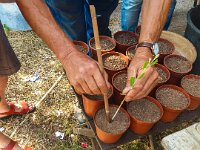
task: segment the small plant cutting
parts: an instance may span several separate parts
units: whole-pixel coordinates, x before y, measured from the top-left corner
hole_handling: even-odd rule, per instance
[[[144,62],[141,72],[137,77],[131,77],[130,79],[130,83],[131,89],[133,89],[135,84],[135,81],[138,80],[142,79],[145,75],[146,72],[148,68],[153,66],[158,63],[158,59],[159,55],[160,54],[155,55],[153,59],[149,59],[149,61]],[[111,121],[114,120],[114,119],[118,113],[118,112],[125,101],[125,98],[124,98],[117,110],[113,116]]]

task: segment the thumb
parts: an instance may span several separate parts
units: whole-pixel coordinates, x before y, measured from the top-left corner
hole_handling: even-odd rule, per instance
[[[126,86],[122,92],[123,95],[126,95],[131,89],[131,87],[130,86]]]

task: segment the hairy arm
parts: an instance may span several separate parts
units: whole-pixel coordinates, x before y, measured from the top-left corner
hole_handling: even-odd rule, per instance
[[[65,70],[70,83],[79,93],[96,94],[106,93],[110,86],[106,72],[101,73],[98,64],[94,60],[80,52],[71,41],[65,34],[60,27],[56,22],[47,6],[43,0],[16,0],[17,3],[23,15],[26,19],[32,28],[34,32],[36,32],[39,37],[43,39],[43,40],[54,53],[62,64]]]
[[[142,13],[141,34],[140,32],[139,42],[148,42],[152,43],[156,42],[159,38],[165,23],[167,17],[171,2],[171,0],[143,0]],[[152,89],[156,86],[158,79],[158,74],[155,68],[149,67],[146,72],[144,78],[137,80],[136,79],[135,85],[133,89],[131,89],[129,82],[130,81],[127,81],[127,85],[125,89],[124,88],[124,93],[128,93],[126,97],[127,101],[142,98],[148,95]],[[128,79],[129,79],[133,76],[137,76],[141,71],[141,67],[143,66],[144,62],[149,60],[149,58],[152,58],[152,54],[149,48],[142,47],[138,47],[140,48],[137,48],[135,56],[131,62],[129,67],[128,70]]]

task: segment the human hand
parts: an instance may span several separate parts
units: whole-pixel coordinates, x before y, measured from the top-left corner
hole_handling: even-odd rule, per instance
[[[109,88],[110,88],[110,84],[108,81],[108,76],[106,72],[104,70],[103,75],[101,72],[97,62],[92,59],[88,56],[78,51],[73,51],[68,55],[63,64],[63,66],[66,72],[68,79],[70,83],[75,89],[77,91],[81,94],[92,94],[90,95],[102,94],[107,93]]]
[[[126,94],[125,100],[128,101],[134,100],[136,99],[140,99],[147,96],[156,85],[157,85],[158,81],[158,76],[159,76],[156,70],[152,66],[148,67],[143,77],[141,78],[137,78],[135,81],[134,87],[132,88],[130,84],[130,81],[131,77],[136,77],[141,75],[143,66],[146,61],[149,61],[149,59],[152,59],[152,55],[149,49],[144,47],[141,48],[142,47],[138,48],[134,57],[132,60],[128,69],[128,79],[126,87],[123,91],[123,94]]]

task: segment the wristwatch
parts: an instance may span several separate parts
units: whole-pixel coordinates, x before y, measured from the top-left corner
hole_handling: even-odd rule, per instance
[[[158,43],[153,43],[147,42],[143,41],[145,42],[138,43],[136,47],[137,48],[142,47],[146,47],[150,49],[152,53],[152,54],[157,55],[159,52],[159,48]]]

